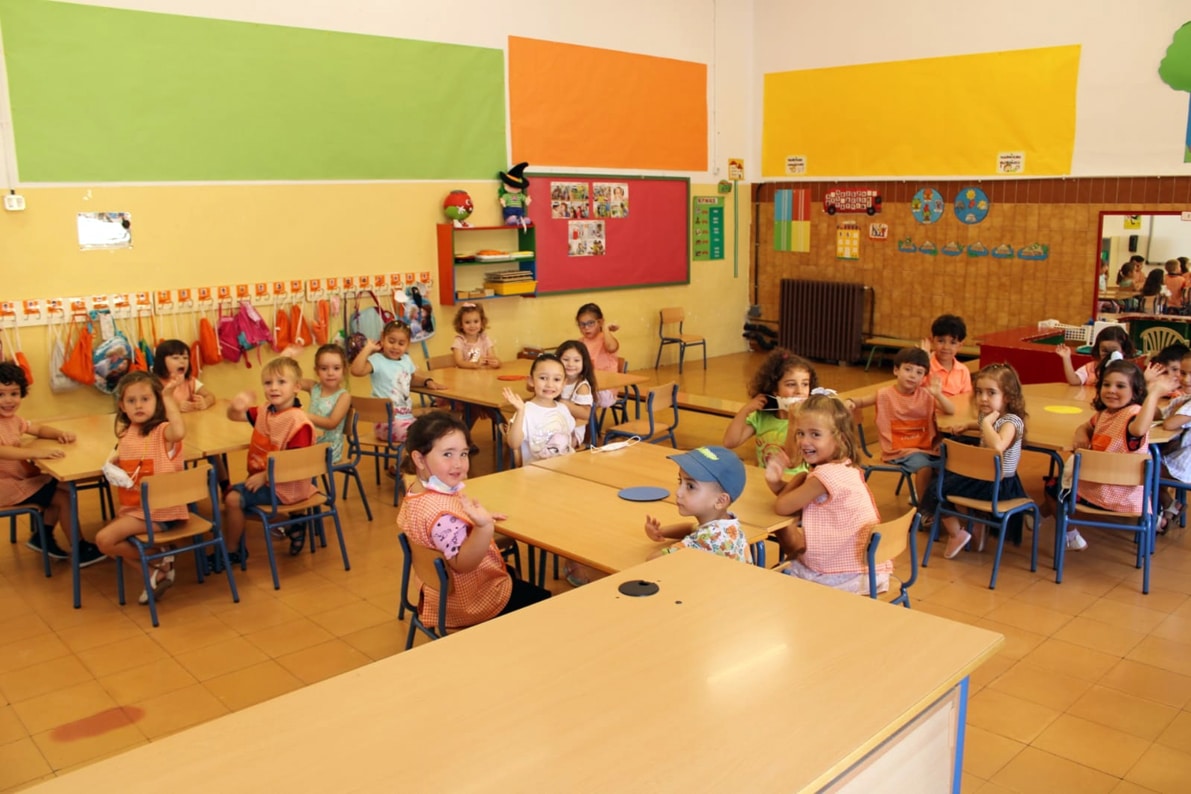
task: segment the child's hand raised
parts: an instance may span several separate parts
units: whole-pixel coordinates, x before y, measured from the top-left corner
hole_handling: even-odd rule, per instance
[[[1146,376],[1147,386],[1150,392],[1155,393],[1160,397],[1166,396],[1178,388],[1178,378],[1164,367],[1160,367],[1161,371],[1154,375],[1152,380],[1149,372],[1151,368],[1158,367],[1161,365],[1151,365],[1147,367]]]
[[[245,411],[257,403],[256,396],[254,392],[250,390],[246,390],[238,393],[231,399],[230,408],[241,412]]]
[[[662,534],[660,521],[652,516],[647,515],[645,521],[645,533],[652,541],[664,541],[668,539]]]
[[[606,326],[606,330],[614,333],[620,330],[620,326],[617,324],[609,324]]]
[[[774,485],[781,483],[783,480],[786,468],[789,468],[790,462],[788,456],[784,450],[780,450],[770,455],[766,461],[765,472],[765,478],[767,483]]]
[[[933,353],[933,347],[932,338],[925,337],[920,339],[919,346],[920,349],[929,354]]]
[[[477,528],[486,528],[490,530],[494,528],[495,521],[499,518],[491,513],[473,498],[461,493],[459,497],[462,506],[465,513],[472,521]]]
[[[504,400],[513,406],[518,411],[524,410],[525,402],[522,397],[514,392],[510,388],[506,387],[502,391],[502,393]]]
[[[1061,343],[1056,346],[1056,354],[1060,356],[1060,357],[1069,361],[1073,351],[1065,343]]]
[[[768,399],[768,395],[762,393],[751,398],[747,404],[747,409],[748,413],[765,410]]]
[[[928,389],[933,396],[937,398],[942,396],[942,378],[937,375],[930,377]]]

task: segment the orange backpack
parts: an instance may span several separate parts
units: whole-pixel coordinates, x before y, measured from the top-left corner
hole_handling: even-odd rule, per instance
[[[310,326],[306,320],[301,305],[296,303],[292,306],[291,313],[291,327],[293,339],[293,343],[299,346],[308,346],[314,341],[312,331]]]
[[[289,315],[284,308],[275,308],[272,343],[275,351],[279,353],[283,351],[293,343]]]
[[[223,360],[219,340],[214,327],[205,314],[199,321],[199,337],[195,345],[200,355],[192,355],[192,366],[197,365],[201,357],[201,364],[208,365],[217,364]]]
[[[74,343],[70,346],[70,351],[61,368],[61,372],[72,379],[84,385],[90,386],[95,384],[95,377],[93,359],[93,338],[88,323],[75,323],[76,334]]]
[[[329,302],[325,299],[320,299],[316,305],[316,318],[312,330],[315,341],[320,345],[327,344],[330,334],[330,309]]]

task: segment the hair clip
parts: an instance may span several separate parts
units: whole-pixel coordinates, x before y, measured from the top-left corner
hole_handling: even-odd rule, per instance
[[[1123,354],[1119,350],[1115,350],[1106,357],[1110,363],[1116,361],[1123,360],[1124,358]]]
[[[832,396],[837,396],[837,391],[827,388],[821,387],[817,387],[811,390],[811,395]]]
[[[471,302],[468,302],[460,304],[460,308],[463,309],[473,308],[477,308],[477,304]]]

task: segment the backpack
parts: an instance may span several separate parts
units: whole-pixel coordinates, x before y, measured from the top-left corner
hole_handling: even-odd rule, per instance
[[[80,384],[70,378],[61,371],[66,361],[66,349],[61,330],[63,324],[55,324],[51,320],[48,324],[49,332],[47,337],[49,344],[49,384],[51,392],[58,394],[77,389]]]
[[[260,344],[271,341],[269,328],[255,307],[249,301],[240,301],[239,309],[232,315],[224,316],[221,307],[218,324],[218,335],[220,342],[220,351],[223,359],[234,362],[240,360],[242,353],[258,347],[258,362],[260,362]],[[245,356],[245,366],[250,368],[251,364]]]
[[[353,361],[365,346],[368,341],[380,341],[385,325],[394,319],[393,313],[382,307],[374,292],[368,289],[367,294],[371,297],[374,303],[374,307],[368,307],[361,311],[359,307],[359,293],[356,294],[356,305],[350,319],[348,327],[349,333],[346,340],[346,349],[349,362]]]
[[[277,353],[281,353],[293,343],[290,320],[289,314],[284,307],[280,307],[274,306],[273,341],[272,339],[273,348]]]
[[[221,346],[218,336],[208,317],[204,315],[199,322],[199,338],[196,343],[198,356],[192,351],[192,361],[196,363],[201,359],[202,365],[210,365],[222,362]]]
[[[93,338],[89,323],[85,320],[81,322],[76,321],[73,325],[75,332],[74,341],[67,346],[70,351],[60,368],[60,372],[80,384],[85,385],[90,385],[94,382],[95,376],[92,354]]]
[[[94,375],[94,385],[101,391],[108,394],[113,394],[120,379],[134,368],[135,358],[133,347],[124,333],[118,330],[95,347],[92,356]]]

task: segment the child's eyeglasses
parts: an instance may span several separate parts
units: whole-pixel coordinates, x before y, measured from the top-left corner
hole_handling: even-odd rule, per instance
[[[598,322],[598,320],[590,320],[586,321],[579,321],[578,324],[580,328],[587,328],[595,326]]]

